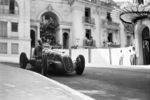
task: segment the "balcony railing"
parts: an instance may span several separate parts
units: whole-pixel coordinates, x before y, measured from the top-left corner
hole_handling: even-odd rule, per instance
[[[96,46],[96,41],[95,40],[85,39],[83,41],[83,47],[86,48],[95,48]]]
[[[107,25],[115,26],[119,26],[119,23],[118,23],[111,21],[107,21]]]
[[[97,0],[85,0],[83,1],[94,3],[96,3]]]
[[[1,14],[6,15],[19,15],[19,11],[17,7],[16,6],[15,10],[9,10],[9,8],[5,6],[0,5],[0,14],[3,15]]]
[[[95,25],[95,19],[90,17],[83,17],[83,23],[88,24]]]

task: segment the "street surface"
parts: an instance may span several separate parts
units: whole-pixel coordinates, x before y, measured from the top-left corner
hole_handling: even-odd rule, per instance
[[[86,69],[83,75],[81,76],[76,75],[75,73],[70,75],[63,75],[63,76],[51,74],[48,77],[53,79],[68,86],[81,92],[96,99],[97,100],[150,100],[150,71],[144,70],[142,72],[138,70],[133,70],[119,69],[115,69],[93,68],[86,68]]]
[[[74,73],[67,75],[62,75],[52,74],[52,73],[47,76],[47,77],[57,81],[85,94],[97,100],[150,100],[150,70],[131,69],[122,69],[104,68],[100,68],[86,67],[84,73],[82,76],[77,75]],[[11,65],[14,66],[18,66],[16,65]]]

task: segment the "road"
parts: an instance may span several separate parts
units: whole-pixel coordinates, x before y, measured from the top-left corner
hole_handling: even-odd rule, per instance
[[[150,70],[139,70],[131,69],[133,70],[126,69],[122,69],[104,68],[98,68],[89,67],[85,68],[84,74],[80,76],[74,73],[67,75],[62,75],[50,74],[46,77],[48,77],[59,82],[68,86],[89,96],[96,99],[97,100],[150,100]],[[13,66],[17,66],[19,65],[14,65],[10,64]]]
[[[97,100],[150,100],[150,71],[145,70],[141,71],[137,70],[117,69],[113,69],[95,68],[86,68],[86,69],[83,75],[81,76],[76,75],[75,73],[68,75],[60,75],[50,74],[48,77],[53,79],[72,88],[81,92],[96,99]]]

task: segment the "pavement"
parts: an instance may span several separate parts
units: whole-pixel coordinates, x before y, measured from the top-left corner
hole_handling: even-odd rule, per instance
[[[91,67],[104,68],[113,68],[126,69],[131,69],[129,70],[136,69],[141,69],[145,70],[150,69],[150,65],[134,65],[124,66],[126,65],[122,66],[124,65],[118,65],[120,66],[116,65],[103,64],[93,63],[86,63],[85,67],[86,66],[87,67]]]
[[[50,100],[48,99],[53,100],[94,100],[94,99],[75,90],[67,86],[57,82],[51,79],[32,71],[26,70],[16,67],[11,67],[11,64],[0,64],[0,100]],[[121,66],[111,65],[107,65],[92,63],[86,63],[86,67],[90,67],[107,68],[119,68],[127,70],[131,70],[134,69],[133,71],[135,71],[135,69],[139,70],[139,71],[146,70],[150,69],[150,65],[145,65]]]
[[[0,64],[0,100],[94,100],[94,99],[87,96],[68,87],[53,80],[49,78],[43,76],[37,73],[19,68],[15,67],[12,67],[8,65]]]

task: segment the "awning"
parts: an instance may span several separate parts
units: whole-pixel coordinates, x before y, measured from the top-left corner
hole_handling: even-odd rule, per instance
[[[150,18],[150,5],[136,4],[129,3],[125,5],[120,8],[115,8],[112,12],[111,14],[114,19],[120,19],[122,22],[132,24],[130,23],[135,23],[139,20],[145,19],[146,18]]]

